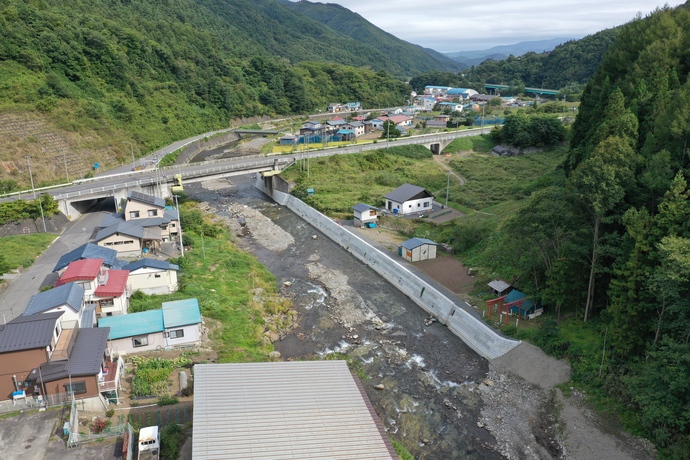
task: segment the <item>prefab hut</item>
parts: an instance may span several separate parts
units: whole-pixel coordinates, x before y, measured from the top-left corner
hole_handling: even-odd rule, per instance
[[[354,227],[362,227],[368,223],[377,222],[377,210],[376,208],[366,204],[361,203],[352,207],[354,214]]]
[[[416,262],[424,260],[436,258],[437,247],[437,243],[431,240],[423,238],[412,238],[402,243],[399,247],[399,254],[409,262]]]

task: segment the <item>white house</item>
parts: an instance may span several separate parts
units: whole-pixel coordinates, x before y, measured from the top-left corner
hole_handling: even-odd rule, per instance
[[[434,195],[429,192],[424,188],[409,184],[404,184],[384,196],[386,203],[386,210],[395,214],[401,214],[401,215],[426,212],[431,210],[433,206]]]
[[[177,291],[178,287],[177,273],[180,266],[161,260],[144,258],[126,265],[122,269],[129,271],[128,285],[130,292],[141,291],[146,294],[168,294]]]
[[[376,222],[377,218],[377,210],[376,208],[366,204],[361,203],[352,207],[354,214],[354,227],[361,227],[368,223]]]
[[[354,132],[355,137],[358,137],[365,134],[365,126],[362,122],[354,121],[346,123],[347,124],[343,125],[343,129],[350,130]]]
[[[61,321],[76,321],[79,327],[93,327],[96,323],[94,309],[85,308],[84,297],[84,288],[75,282],[71,282],[66,284],[35,294],[30,300],[22,316],[28,316],[40,313],[63,312]]]
[[[436,252],[437,244],[431,240],[423,238],[412,238],[400,244],[400,253],[408,262],[414,262],[436,258]]]
[[[168,302],[164,302],[161,309],[147,311],[120,316],[101,318],[98,323],[98,327],[109,327],[108,346],[112,352],[124,354],[148,351],[174,346],[198,344],[201,339],[201,325],[202,321],[198,300],[193,298]]]

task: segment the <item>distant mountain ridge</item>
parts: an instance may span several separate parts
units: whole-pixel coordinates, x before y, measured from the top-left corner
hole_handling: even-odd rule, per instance
[[[530,52],[541,53],[551,51],[558,46],[562,44],[575,39],[571,38],[553,38],[553,39],[529,41],[525,41],[514,44],[495,46],[491,48],[483,50],[474,50],[445,53],[443,54],[458,62],[467,66],[477,65],[488,59],[497,60],[502,60],[507,58],[511,55],[517,57]]]
[[[466,66],[437,51],[404,41],[372,24],[360,15],[338,4],[322,3],[303,0],[296,2],[288,0],[275,0],[280,4],[300,13],[305,16],[326,26],[335,31],[367,46],[375,49],[396,63],[402,69],[413,69],[419,72],[425,71],[430,69],[456,71],[463,70]]]

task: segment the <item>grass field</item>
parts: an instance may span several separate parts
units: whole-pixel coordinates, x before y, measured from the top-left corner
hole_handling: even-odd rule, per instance
[[[294,316],[290,301],[279,297],[275,277],[251,255],[240,250],[231,242],[228,233],[224,230],[215,238],[205,236],[203,252],[201,248],[201,237],[188,231],[187,236],[192,238],[193,244],[183,257],[176,260],[181,266],[179,291],[171,295],[151,296],[136,294],[131,299],[130,312],[161,308],[161,302],[193,297],[199,300],[202,315],[219,321],[221,326],[212,333],[212,338],[219,362],[244,362],[265,361],[273,347],[267,337],[267,332],[277,332],[291,323]]]
[[[37,257],[45,251],[48,247],[57,237],[57,235],[46,233],[39,233],[35,234],[7,236],[0,239],[0,254],[4,260],[8,269],[15,269],[21,266],[25,268],[31,266]]]

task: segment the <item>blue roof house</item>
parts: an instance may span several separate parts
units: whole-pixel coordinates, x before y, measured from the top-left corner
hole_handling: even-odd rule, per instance
[[[504,300],[504,306],[508,308],[511,314],[517,314],[524,318],[530,317],[530,319],[541,314],[543,310],[541,304],[535,301],[516,289],[509,292]]]
[[[80,327],[91,327],[96,324],[95,317],[95,310],[85,308],[84,301],[85,290],[82,286],[75,282],[72,282],[35,294],[30,300],[22,316],[29,316],[41,313],[64,312],[61,321],[77,321]]]
[[[108,346],[112,352],[122,355],[133,353],[164,349],[175,346],[198,344],[201,340],[201,326],[202,320],[197,299],[187,299],[163,303],[163,308],[131,314],[99,318],[98,327],[109,327]]]

